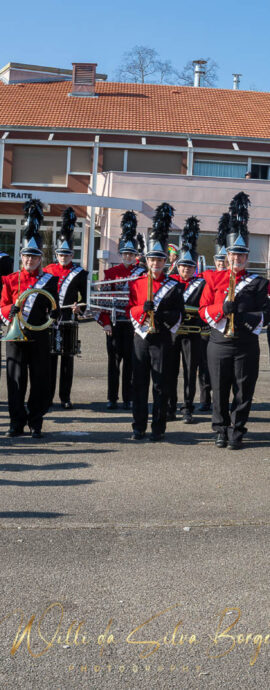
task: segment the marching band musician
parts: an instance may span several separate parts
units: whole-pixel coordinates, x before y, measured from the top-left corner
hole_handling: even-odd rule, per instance
[[[61,361],[59,385],[59,395],[62,408],[68,410],[74,408],[70,399],[73,379],[74,363],[74,354],[71,347],[72,335],[72,330],[74,327],[74,322],[78,314],[82,314],[86,307],[80,307],[79,298],[82,303],[86,304],[87,280],[88,272],[76,264],[72,261],[74,256],[73,247],[73,234],[77,217],[72,207],[67,207],[63,213],[63,218],[60,236],[57,240],[57,245],[56,252],[57,263],[50,264],[44,268],[44,271],[53,275],[58,278],[58,289],[60,312],[60,320],[58,324],[58,329],[60,329],[60,336],[65,339],[65,347],[69,350],[61,355]],[[58,355],[54,353],[51,356],[51,398],[50,405],[52,405],[56,387],[57,367]],[[65,305],[73,305],[66,309]]]
[[[167,271],[167,275],[171,275],[178,274],[177,265],[177,261],[179,253],[179,249],[178,248],[175,244],[171,243],[169,243],[168,248],[169,266]]]
[[[177,334],[173,336],[172,365],[170,380],[170,388],[167,417],[168,421],[172,421],[176,419],[177,400],[177,386],[180,364],[180,355],[182,351],[182,356],[184,383],[184,402],[181,407],[184,423],[188,424],[193,422],[192,413],[194,409],[193,403],[196,390],[196,382],[197,370],[199,365],[201,346],[201,336],[199,332],[195,333],[190,332],[185,334]],[[177,262],[178,270],[179,275],[174,277],[180,283],[183,294],[184,302],[186,306],[198,307],[200,298],[205,282],[202,276],[194,276],[197,263],[197,257],[196,246],[199,233],[199,220],[194,216],[190,216],[186,221],[182,237],[182,244],[179,258]],[[188,322],[193,326],[198,326],[202,325],[200,319],[195,316]]]
[[[148,268],[152,273],[152,299],[149,299],[148,285],[151,274],[145,275],[130,285],[130,296],[129,307],[131,319],[134,329],[133,370],[133,440],[140,440],[144,438],[147,426],[148,416],[148,397],[150,378],[151,374],[153,384],[152,433],[150,437],[151,441],[161,441],[164,437],[166,426],[166,418],[168,394],[168,383],[172,344],[171,339],[171,333],[177,330],[184,313],[184,307],[181,288],[177,281],[165,275],[164,270],[167,256],[168,234],[171,225],[173,214],[173,208],[168,204],[164,203],[157,207],[154,218],[153,231],[150,236],[148,250],[146,255]]]
[[[259,346],[258,337],[264,322],[264,311],[266,307],[268,281],[255,273],[247,273],[246,268],[248,257],[248,213],[249,197],[241,191],[233,199],[230,205],[230,228],[226,240],[229,268],[225,271],[209,273],[206,277],[206,283],[200,302],[200,314],[202,319],[211,326],[211,331],[207,354],[213,394],[213,406],[212,427],[216,434],[215,443],[217,447],[236,450],[242,447],[242,440],[251,405],[258,374],[259,362]],[[229,400],[231,388],[233,393],[231,412],[229,414]]]
[[[7,253],[0,251],[0,297],[1,299],[2,283],[2,276],[4,276],[8,275],[12,272],[13,268],[13,262],[11,258]],[[0,378],[1,376],[1,339],[0,341]]]
[[[50,361],[49,352],[50,346],[48,329],[40,331],[31,331],[25,327],[24,332],[29,341],[6,341],[8,402],[10,419],[10,428],[5,436],[14,437],[24,434],[24,426],[28,423],[33,438],[40,438],[43,418],[48,409],[50,400]],[[42,238],[38,231],[43,218],[42,203],[38,200],[33,199],[24,205],[26,221],[23,245],[21,252],[22,269],[3,278],[3,286],[0,307],[0,314],[3,322],[7,325],[11,323],[15,315],[20,311],[20,307],[15,304],[19,295],[29,288],[39,288],[44,289],[52,295],[57,303],[57,282],[55,278],[41,271],[42,249]],[[37,293],[32,293],[25,301],[21,312],[25,321],[36,326],[43,324],[46,319],[49,303],[46,297]],[[24,403],[27,387],[27,377],[29,369],[30,390],[26,408]],[[57,310],[53,310],[50,316],[56,316]]]
[[[199,411],[204,412],[211,410],[211,385],[207,359],[207,349],[209,341],[209,334],[207,335],[201,334],[201,345],[199,366],[198,375],[200,391],[200,402]],[[215,247],[216,252],[213,257],[216,271],[222,271],[226,269],[227,265],[227,259],[226,240],[230,219],[230,213],[223,213],[219,221]],[[204,271],[203,276],[206,280],[207,271]]]
[[[130,320],[123,308],[123,313],[116,310],[116,323],[114,324],[111,314],[105,308],[95,317],[106,333],[106,340],[108,359],[108,396],[107,409],[116,409],[118,397],[120,372],[120,364],[123,359],[122,376],[122,387],[123,409],[131,409],[132,391],[132,363],[133,329]],[[128,296],[129,282],[109,283],[118,279],[128,278],[142,275],[146,271],[145,266],[140,263],[135,263],[138,251],[136,233],[137,221],[136,214],[132,211],[128,211],[123,214],[121,222],[122,232],[119,241],[119,253],[123,262],[104,271],[105,289],[114,292],[125,292]],[[121,299],[116,302],[121,305]],[[125,302],[122,306],[126,307]]]

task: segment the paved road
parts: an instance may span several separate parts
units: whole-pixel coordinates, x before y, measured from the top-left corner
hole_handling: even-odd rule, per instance
[[[131,442],[131,415],[120,408],[115,412],[106,412],[106,355],[103,334],[95,322],[82,325],[83,357],[77,360],[73,394],[74,412],[63,412],[58,403],[45,420],[43,440],[37,441],[30,438],[10,439],[3,437],[8,425],[4,374],[1,381],[0,431],[2,450],[0,469],[1,497],[0,517],[1,539],[1,568],[0,689],[60,690],[87,688],[94,690],[110,688],[180,690],[206,688],[269,689],[268,665],[270,638],[269,581],[269,477],[270,453],[269,414],[269,365],[265,334],[261,338],[261,368],[244,449],[237,452],[214,448],[209,415],[196,415],[194,426],[185,427],[180,420],[169,425],[166,441],[161,444]],[[182,382],[180,378],[179,395],[181,400]]]

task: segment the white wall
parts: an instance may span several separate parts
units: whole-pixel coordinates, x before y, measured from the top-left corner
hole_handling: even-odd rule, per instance
[[[169,202],[175,209],[174,223],[173,227],[177,229],[182,228],[187,217],[191,215],[197,215],[200,220],[201,232],[211,232],[216,233],[218,221],[222,213],[226,211],[233,196],[239,192],[244,191],[249,194],[251,202],[249,228],[250,234],[255,237],[251,240],[251,260],[262,261],[267,261],[270,230],[270,181],[220,178],[191,177],[185,176],[142,173],[109,172],[98,174],[98,195],[105,192],[110,196],[139,199],[143,200],[143,211],[138,216],[138,229],[145,232],[152,224],[152,219],[156,206],[164,201]],[[102,241],[101,248],[111,250],[110,262],[118,262],[117,245],[120,232],[121,211],[109,210],[104,213],[102,221]],[[256,235],[264,236],[256,245]]]

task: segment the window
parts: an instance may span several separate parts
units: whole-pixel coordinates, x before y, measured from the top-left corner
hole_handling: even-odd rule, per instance
[[[127,168],[129,172],[144,172],[170,174],[180,174],[181,170],[181,153],[167,151],[135,150],[133,149],[128,151],[128,163]]]
[[[2,251],[8,254],[12,258],[14,258],[15,242],[15,230],[13,231],[9,230],[8,232],[2,229],[0,231],[0,251]]]
[[[121,149],[117,149],[103,148],[103,171],[123,171],[124,151]]]
[[[215,253],[215,239],[216,235],[208,233],[201,232],[198,238],[197,249],[198,255],[203,255],[205,258],[207,266],[213,266],[214,262],[213,257]]]
[[[243,163],[236,163],[217,161],[195,161],[194,163],[193,174],[201,176],[227,177],[232,178],[244,178],[247,171],[247,164]]]
[[[67,157],[67,148],[55,146],[56,147],[36,146],[29,145],[23,146],[14,146],[13,155],[12,183],[42,185],[55,185],[66,186]]]
[[[83,173],[90,174],[91,168],[91,154],[92,152],[90,148],[82,147],[72,147],[71,152],[70,173]]]
[[[251,177],[255,179],[270,179],[270,166],[265,164],[252,164],[251,169]]]

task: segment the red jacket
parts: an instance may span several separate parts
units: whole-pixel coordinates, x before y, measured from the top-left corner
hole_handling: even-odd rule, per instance
[[[58,263],[53,263],[48,265],[44,268],[44,272],[46,272],[59,278],[58,283],[58,293],[59,291],[62,283],[64,279],[65,279],[72,269],[74,265],[71,261],[68,265],[63,267]]]
[[[40,266],[35,271],[30,273],[24,269],[10,274],[10,275],[2,277],[3,286],[0,305],[0,315],[3,322],[7,324],[11,322],[9,315],[12,306],[16,301],[20,291],[20,294],[29,288],[33,287],[38,279],[40,272]],[[19,272],[20,274],[20,288],[19,285]]]
[[[19,295],[29,288],[33,288],[39,280],[46,276],[46,284],[43,285],[44,289],[48,291],[57,299],[56,281],[54,277],[47,276],[44,272],[40,271],[40,266],[33,272],[29,272],[24,269],[20,271],[11,274],[2,278],[3,284],[0,306],[0,316],[3,322],[7,325],[11,322],[10,313],[11,307],[16,301]],[[46,297],[39,295],[35,303],[34,312],[34,321],[35,325],[38,325],[43,312],[47,310],[48,304]]]
[[[244,269],[236,275],[236,291],[235,300],[237,308],[237,312],[235,315],[235,322],[240,330],[239,334],[245,337],[249,334],[259,334],[263,324],[263,314],[267,298],[268,281],[254,273],[249,273]],[[229,269],[224,271],[207,272],[206,283],[200,301],[199,313],[203,321],[209,324],[211,328],[223,335],[228,319],[224,316],[223,305],[228,293],[231,270]],[[237,290],[237,286],[241,285],[241,289]]]
[[[158,280],[153,279],[153,296],[155,317],[155,321],[158,322],[158,327],[163,327],[175,332],[180,324],[184,311],[184,306],[182,294],[182,290],[178,282],[162,273]],[[135,330],[141,337],[145,337],[145,333],[142,328],[145,321],[148,317],[148,313],[144,312],[144,304],[148,297],[148,277],[146,273],[142,277],[130,284],[130,296],[128,308],[133,326]]]
[[[201,317],[206,323],[210,323],[212,325],[211,321],[218,322],[224,318],[223,308],[223,304],[228,292],[230,276],[231,271],[229,270],[219,272],[215,271],[207,271],[204,275],[206,280],[206,284],[201,297],[199,313]],[[236,285],[241,282],[246,273],[245,269],[236,275]]]

